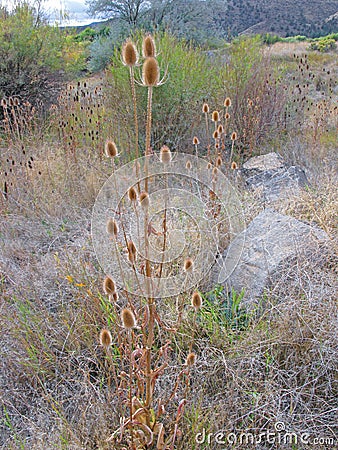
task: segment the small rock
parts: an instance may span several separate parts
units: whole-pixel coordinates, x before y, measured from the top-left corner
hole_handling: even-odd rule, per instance
[[[298,166],[288,166],[281,156],[274,152],[251,158],[245,163],[240,171],[240,175],[244,180],[247,187],[252,190],[259,193],[264,201],[269,202],[273,202],[279,199],[297,195],[300,189],[308,185],[309,183],[303,169]]]

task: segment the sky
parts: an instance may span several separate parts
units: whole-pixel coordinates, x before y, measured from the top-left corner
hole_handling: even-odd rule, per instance
[[[44,0],[42,4],[48,15],[51,24],[57,23],[64,26],[86,25],[99,20],[89,16],[86,12],[87,8],[84,0]],[[0,0],[0,4],[4,4],[12,6],[17,2],[14,0]],[[64,18],[62,14],[59,13],[62,12],[67,12],[68,18]],[[34,0],[31,0],[31,3],[34,3]]]

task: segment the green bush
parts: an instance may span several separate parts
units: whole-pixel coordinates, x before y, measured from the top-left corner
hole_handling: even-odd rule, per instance
[[[162,75],[167,71],[167,80],[161,88],[155,88],[153,96],[153,115],[152,144],[156,150],[161,144],[166,144],[172,148],[187,151],[192,148],[192,138],[194,134],[194,129],[200,124],[203,100],[207,99],[212,104],[217,104],[216,98],[222,88],[222,66],[217,63],[198,47],[193,46],[166,33],[156,37],[159,54],[158,58]],[[116,49],[112,62],[111,71],[110,94],[112,121],[115,125],[117,137],[125,148],[132,148],[129,142],[133,140],[133,134],[129,135],[125,123],[133,123],[132,104],[127,73],[127,68],[122,65],[119,51]],[[140,141],[141,149],[144,142],[144,113],[146,109],[147,89],[137,86],[140,132]],[[140,50],[141,42],[140,36],[136,36],[134,40]],[[141,67],[136,75],[140,78]]]
[[[73,74],[82,67],[82,55],[83,49],[75,44],[72,37],[68,36],[58,28],[50,26],[40,17],[35,8],[23,2],[10,12],[4,8],[0,8],[0,98],[13,96],[17,96],[34,104],[40,101],[49,102],[62,75],[66,72]]]
[[[315,50],[321,52],[327,52],[336,48],[336,43],[334,39],[328,37],[324,37],[324,38],[319,39],[311,43],[310,48],[311,50]]]

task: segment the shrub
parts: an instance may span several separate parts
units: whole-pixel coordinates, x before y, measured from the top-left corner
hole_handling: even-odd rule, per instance
[[[49,26],[40,16],[35,8],[24,3],[18,5],[13,11],[9,12],[4,8],[0,9],[0,98],[4,97],[17,96],[35,105],[40,101],[49,102],[55,93],[54,89],[58,86],[57,82],[61,80],[61,74],[66,71],[73,74],[82,67],[82,47],[78,48],[72,39],[56,27]]]
[[[319,39],[311,43],[310,48],[311,50],[315,50],[321,52],[327,52],[336,48],[336,44],[335,39],[332,39],[328,37],[324,37],[324,38]]]

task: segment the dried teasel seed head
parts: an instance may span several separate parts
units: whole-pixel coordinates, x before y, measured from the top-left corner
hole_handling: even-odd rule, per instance
[[[168,146],[165,145],[161,147],[160,152],[160,160],[163,164],[167,164],[171,161],[172,157],[171,151],[170,150]]]
[[[185,364],[189,367],[193,366],[196,362],[196,354],[192,352],[190,353],[189,353],[186,359],[186,363]]]
[[[194,135],[193,141],[193,145],[199,145],[200,143],[199,139],[195,136]]]
[[[116,237],[118,233],[118,227],[117,222],[113,219],[109,218],[106,224],[106,230],[109,235],[112,235]]]
[[[113,293],[111,297],[111,301],[112,300],[116,303],[118,301],[119,297],[118,293],[117,291]]]
[[[212,170],[212,174],[213,176],[217,176],[218,174],[218,170],[215,166]]]
[[[188,160],[186,163],[186,168],[187,170],[191,170],[192,167],[192,163]]]
[[[202,298],[199,292],[195,291],[192,295],[191,301],[191,305],[195,308],[196,311],[200,309],[202,305]]]
[[[225,114],[225,119],[228,120],[229,120],[230,116],[230,114],[228,113]]]
[[[106,295],[113,295],[116,291],[116,286],[114,281],[108,276],[104,279],[103,285],[103,289]]]
[[[212,165],[210,161],[207,166],[207,168],[209,171],[212,167]]]
[[[1,101],[1,106],[3,107],[7,107],[7,102],[5,98],[2,98]]]
[[[224,128],[222,124],[219,124],[218,129],[217,130],[220,135],[224,133]]]
[[[160,73],[159,66],[157,60],[153,57],[148,57],[145,61],[143,65],[143,78],[142,78],[144,85],[149,87],[153,86],[157,86],[159,83]]]
[[[218,122],[219,120],[219,112],[217,111],[213,111],[212,116],[212,121],[214,122]]]
[[[102,329],[99,336],[100,344],[107,349],[112,343],[112,337],[110,331],[106,329]]]
[[[142,50],[142,54],[144,58],[156,57],[156,47],[154,39],[152,35],[148,34],[148,35],[144,37],[143,41]]]
[[[134,264],[135,263],[136,255],[136,248],[133,242],[134,241],[129,241],[127,245],[128,254],[128,258],[130,262]]]
[[[184,260],[184,265],[183,267],[185,272],[188,273],[192,273],[194,266],[193,260],[189,257]]]
[[[136,189],[132,186],[128,189],[128,197],[131,202],[136,202],[137,198],[137,193]]]
[[[139,201],[142,208],[147,209],[149,207],[150,203],[149,194],[146,192],[141,192],[139,196]]]
[[[131,329],[136,327],[136,320],[133,312],[128,308],[124,308],[121,313],[121,318],[123,327],[127,329]]]
[[[218,139],[219,135],[219,134],[217,130],[215,130],[213,134],[213,138],[216,139]]]
[[[238,169],[238,166],[236,162],[234,160],[231,165],[231,169],[234,170]]]
[[[206,103],[204,103],[202,109],[203,113],[209,113],[210,109],[208,104]]]
[[[227,97],[224,102],[224,106],[226,107],[230,107],[231,105],[231,99],[228,97]]]
[[[138,64],[139,56],[137,49],[135,45],[132,41],[128,39],[124,44],[122,50],[122,55],[123,63],[127,66],[132,67]]]
[[[218,156],[216,160],[216,167],[220,167],[222,164],[222,160],[221,156]]]
[[[231,140],[233,141],[237,140],[237,133],[235,132],[233,132],[231,136]]]
[[[117,148],[115,142],[110,140],[107,140],[105,146],[105,152],[106,156],[112,158],[116,157],[118,152],[117,153]]]

